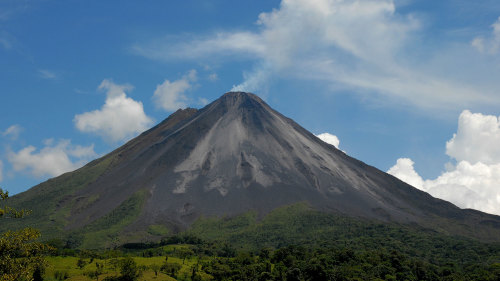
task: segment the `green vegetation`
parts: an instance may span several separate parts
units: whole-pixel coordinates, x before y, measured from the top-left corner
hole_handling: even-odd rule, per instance
[[[498,280],[500,273],[499,251],[493,245],[490,253],[483,253],[485,259],[473,261],[447,259],[445,264],[404,254],[396,250],[386,249],[368,249],[363,250],[341,245],[335,247],[290,245],[276,249],[266,248],[251,251],[234,249],[228,244],[202,240],[188,235],[180,236],[172,236],[157,244],[130,244],[114,251],[80,251],[80,257],[48,257],[49,265],[45,274],[45,280],[193,280],[459,280]],[[457,248],[457,255],[471,254],[473,250]],[[178,244],[189,240],[193,244]]]
[[[170,235],[170,230],[166,227],[162,225],[150,225],[148,229],[148,233],[155,236],[161,236],[163,237],[168,235],[169,233]]]
[[[389,224],[315,211],[305,204],[295,204],[277,209],[263,218],[256,211],[230,218],[202,218],[195,222],[188,231],[174,235],[163,225],[151,225],[147,231],[153,235],[164,235],[163,240],[156,242],[119,244],[123,229],[135,220],[147,194],[139,191],[113,211],[83,228],[82,233],[75,233],[63,239],[53,239],[47,242],[55,249],[51,256],[47,257],[48,265],[45,270],[39,270],[38,274],[46,280],[251,280],[500,280],[500,244],[482,243],[468,238],[448,236],[416,226]],[[106,250],[84,250],[92,248],[98,249],[100,241],[112,238],[117,242]]]
[[[108,214],[100,218],[78,231],[85,234],[82,240],[81,248],[94,249],[101,247],[117,246],[124,243],[121,239],[121,230],[135,220],[140,213],[145,196],[145,191],[139,191],[134,194],[128,199],[123,202],[118,207]],[[113,241],[114,245],[107,245],[102,242]]]
[[[163,255],[148,257],[139,257],[140,252],[130,253],[119,251],[80,251],[79,256],[53,256],[47,258],[48,264],[45,274],[45,280],[150,280],[189,280],[193,267],[197,266],[198,262],[206,259],[193,256],[182,258],[177,254],[191,247],[190,245],[169,245],[169,249],[174,252],[169,256]],[[204,280],[210,280],[209,276],[204,274]]]
[[[323,213],[311,209],[305,204],[296,204],[275,210],[262,219],[254,212],[231,218],[204,218],[196,222],[190,230],[180,234],[167,236],[159,242],[129,243],[113,250],[92,251],[80,250],[65,251],[75,256],[60,257],[66,252],[60,249],[56,252],[59,257],[51,257],[45,276],[60,280],[66,276],[71,280],[131,280],[211,280],[500,280],[500,244],[483,243],[462,237],[451,237],[421,228],[404,225],[387,224]],[[127,275],[121,266],[127,256],[129,268],[132,273]],[[69,244],[60,242],[60,248]],[[123,279],[126,274],[130,279]]]
[[[38,230],[31,228],[26,228],[16,231],[8,231],[0,235],[0,281],[9,281],[14,280],[18,281],[29,280],[42,280],[42,276],[45,268],[45,261],[42,255],[44,251],[48,249],[46,245],[35,241],[40,235]],[[10,219],[20,219],[30,212],[25,210],[18,211],[10,206],[2,205],[0,208],[0,218],[3,221]],[[0,187],[0,202],[5,201],[8,197],[8,192],[4,192]]]
[[[34,212],[29,216],[23,219],[23,226],[28,225],[41,231],[45,237],[59,237],[62,232],[62,228],[67,224],[66,220],[71,211],[70,207],[75,205],[77,198],[70,199],[72,194],[94,181],[110,167],[113,165],[115,157],[111,156],[95,160],[75,172],[67,173],[38,185],[26,192],[21,193],[10,199],[9,204],[13,207],[19,209],[27,205]],[[12,220],[4,221],[0,226],[0,232],[19,228],[19,223]],[[87,205],[93,200],[98,200],[95,196],[89,198],[85,201]]]

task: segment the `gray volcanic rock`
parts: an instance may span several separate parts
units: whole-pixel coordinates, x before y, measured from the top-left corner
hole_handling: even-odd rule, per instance
[[[127,227],[131,231],[143,230],[152,225],[165,225],[174,230],[186,229],[192,222],[201,216],[233,216],[253,209],[263,215],[278,207],[298,202],[305,202],[318,210],[341,213],[351,216],[403,223],[412,223],[450,233],[460,228],[460,233],[475,235],[474,227],[487,224],[489,230],[482,233],[483,237],[495,237],[499,232],[500,218],[475,211],[460,209],[450,203],[435,198],[377,169],[350,157],[333,146],[322,141],[290,119],[285,117],[271,108],[256,95],[240,92],[230,92],[200,110],[191,109],[179,110],[161,123],[108,155],[74,172],[76,175],[110,159],[111,164],[94,180],[59,199],[57,210],[71,210],[65,219],[65,230],[77,230],[111,213],[127,200],[139,192],[146,192],[139,216]],[[33,189],[50,188],[47,183]]]

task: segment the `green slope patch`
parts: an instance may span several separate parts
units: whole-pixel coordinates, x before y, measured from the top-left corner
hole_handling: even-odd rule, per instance
[[[72,194],[98,179],[112,164],[114,157],[108,157],[93,161],[85,166],[73,172],[67,173],[42,183],[25,192],[21,193],[10,198],[5,203],[18,209],[27,209],[32,210],[32,214],[20,220],[3,222],[0,226],[0,232],[10,230],[23,228],[29,226],[41,230],[43,236],[47,238],[59,237],[66,223],[66,217],[70,214],[71,206]]]
[[[117,246],[125,243],[127,234],[124,232],[124,228],[134,222],[140,214],[146,195],[146,191],[142,190],[135,193],[129,198],[123,202],[116,208],[106,215],[100,218],[78,231],[79,234],[75,233],[74,235],[80,235],[82,241],[81,248],[90,249],[95,249],[105,247]]]

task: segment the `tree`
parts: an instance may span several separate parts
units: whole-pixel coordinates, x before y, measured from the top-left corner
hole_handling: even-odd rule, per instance
[[[96,269],[95,270],[91,270],[84,273],[85,276],[86,274],[89,278],[93,279],[97,279],[95,280],[99,281],[99,277],[104,271],[104,265],[103,263],[95,262]]]
[[[78,268],[83,269],[87,264],[87,262],[81,257],[77,260],[77,264],[76,264]]]
[[[41,235],[38,230],[31,228],[23,228],[25,229],[14,231],[8,231],[0,235],[0,281],[27,280],[31,281],[40,278],[44,268],[45,261],[42,255],[49,247],[41,243],[34,241]],[[30,211],[22,210],[18,211],[3,204],[0,208],[0,219],[16,219],[21,218],[30,213]],[[0,202],[4,204],[8,197],[8,192],[4,191],[0,188]]]
[[[164,261],[166,262],[162,265],[161,270],[162,271],[166,274],[172,277],[175,277],[180,269],[183,267],[179,264],[172,262]]]
[[[140,277],[141,273],[138,267],[136,262],[130,257],[127,257],[121,261],[120,268],[120,274],[121,272],[120,280],[127,281],[132,281],[136,280]]]
[[[202,280],[200,275],[196,272],[198,272],[198,264],[192,267],[191,280],[194,281],[200,281]]]
[[[161,266],[157,264],[151,264],[150,267],[150,269],[154,271],[155,275],[156,278],[158,276],[158,272],[161,268]]]
[[[44,280],[43,276],[45,272],[45,266],[43,265],[36,265],[32,276],[33,277],[33,281],[42,281]]]

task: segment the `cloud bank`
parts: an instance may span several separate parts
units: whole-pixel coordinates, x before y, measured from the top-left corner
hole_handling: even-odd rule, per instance
[[[94,145],[86,146],[72,145],[70,140],[59,140],[56,144],[53,139],[50,139],[45,141],[43,148],[37,151],[36,147],[30,145],[16,152],[10,151],[8,153],[8,160],[15,171],[24,171],[35,177],[40,178],[46,176],[57,176],[66,172],[74,170],[82,166],[97,155],[94,151]]]
[[[411,159],[405,158],[398,159],[396,164],[387,171],[389,173],[410,184],[439,198],[449,201],[462,208],[471,208],[494,214],[500,215],[500,150],[499,146],[500,140],[500,117],[475,113],[465,110],[460,114],[457,132],[446,144],[446,153],[457,162],[456,165],[448,164],[447,171],[443,172],[438,178],[431,180],[424,180],[413,168],[414,163]]]
[[[127,84],[123,85],[116,84],[109,80],[104,80],[99,87],[100,90],[105,90],[107,95],[105,103],[100,109],[76,115],[73,120],[76,128],[82,132],[97,134],[107,141],[112,142],[123,141],[147,129],[153,123],[152,119],[145,114],[142,102],[136,101],[126,95],[125,91],[130,91],[133,87]]]
[[[169,36],[133,46],[133,50],[138,54],[153,59],[168,61],[177,60],[248,60],[256,62],[253,71],[244,71],[244,81],[232,90],[258,91],[267,85],[270,79],[275,77],[321,81],[335,90],[348,90],[363,94],[374,94],[378,97],[386,97],[387,103],[397,101],[428,109],[462,108],[466,104],[472,105],[499,104],[495,91],[474,79],[463,79],[472,75],[463,75],[456,70],[473,72],[476,68],[485,70],[479,66],[482,62],[476,61],[470,39],[459,42],[440,42],[434,46],[426,44],[425,50],[414,46],[422,46],[426,33],[425,26],[416,15],[398,13],[394,0],[283,0],[278,8],[258,15],[256,32],[246,30],[189,36]],[[495,34],[492,39],[478,39],[476,45],[495,46],[500,23],[494,25]],[[453,52],[452,65],[442,57],[448,58]]]

